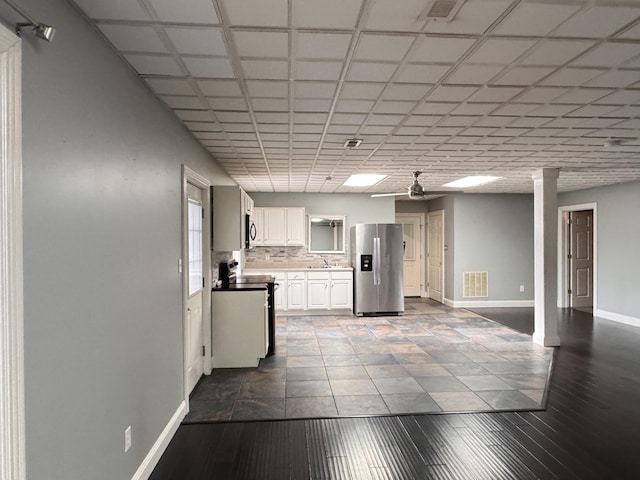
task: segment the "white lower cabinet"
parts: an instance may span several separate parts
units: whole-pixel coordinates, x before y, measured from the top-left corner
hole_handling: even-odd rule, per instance
[[[267,289],[262,290],[213,290],[212,295],[212,334],[213,342],[212,355],[214,368],[256,367],[260,359],[266,356],[268,345],[268,318]]]
[[[307,309],[330,309],[330,292],[329,288],[331,281],[331,277],[329,272],[309,272],[307,275]]]
[[[287,289],[286,293],[287,303],[287,310],[302,310],[306,309],[306,280],[304,272],[287,272]]]
[[[272,275],[275,277],[274,294],[274,305],[276,310],[283,310],[287,304],[286,295],[287,286],[286,283],[286,273],[282,272],[278,272]]]
[[[353,305],[353,285],[352,272],[332,272],[331,275],[330,302],[330,309],[351,309]]]

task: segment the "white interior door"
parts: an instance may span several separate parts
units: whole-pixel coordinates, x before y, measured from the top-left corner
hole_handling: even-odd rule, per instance
[[[408,297],[415,296],[421,296],[424,274],[423,249],[423,234],[422,226],[424,222],[424,214],[396,214],[396,224],[402,224],[403,228],[404,253],[403,258],[403,272],[404,296]]]
[[[444,255],[444,212],[442,210],[428,213],[427,218],[427,251],[428,283],[428,297],[442,303],[444,283],[443,281],[444,275],[444,265],[443,261]]]
[[[188,261],[186,266],[188,287],[186,328],[186,356],[187,392],[191,392],[204,372],[203,335],[203,296],[204,278],[203,269],[204,265],[203,258],[204,231],[203,227],[204,221],[202,191],[194,185],[187,183],[187,196],[188,200],[186,225],[187,231],[186,257]]]
[[[592,287],[593,281],[593,213],[590,209],[585,211],[575,211],[569,213],[570,223],[570,248],[569,257],[571,277],[570,282],[570,303],[572,307],[593,307],[593,301]]]

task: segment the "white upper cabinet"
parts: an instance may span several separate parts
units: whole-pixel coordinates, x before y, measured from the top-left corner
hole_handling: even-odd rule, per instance
[[[286,231],[287,229],[286,245],[297,246],[305,246],[305,209],[302,207],[291,207],[286,209]]]
[[[262,244],[265,246],[279,246],[286,245],[286,233],[285,229],[286,225],[286,213],[284,208],[265,207],[263,210],[263,222],[262,226],[263,234],[263,240]]]
[[[262,246],[305,246],[305,209],[301,207],[254,207],[251,216],[252,220],[256,228],[256,238],[252,244]]]
[[[246,233],[246,220],[247,208],[253,208],[253,201],[239,186],[213,186],[212,191],[213,225],[212,230],[212,249],[218,251],[235,251],[245,249]]]

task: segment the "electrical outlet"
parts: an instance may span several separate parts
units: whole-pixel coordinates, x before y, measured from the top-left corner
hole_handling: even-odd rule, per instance
[[[265,258],[266,260],[270,260],[270,255],[269,253],[265,253]]]
[[[132,436],[131,438],[132,427],[128,426],[125,431],[125,452],[127,452],[130,450],[132,443]]]
[[[520,292],[524,292],[525,290],[525,289],[524,285],[520,285]]]

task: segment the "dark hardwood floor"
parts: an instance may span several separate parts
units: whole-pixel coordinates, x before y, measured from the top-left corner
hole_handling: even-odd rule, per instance
[[[151,476],[151,480],[258,479],[518,479],[635,479],[640,478],[640,359],[640,329],[590,317],[587,313],[564,310],[560,313],[562,347],[558,350],[546,411],[455,414],[442,414],[182,425]],[[533,321],[532,309],[501,309],[500,316],[507,314],[511,321],[523,326]]]

